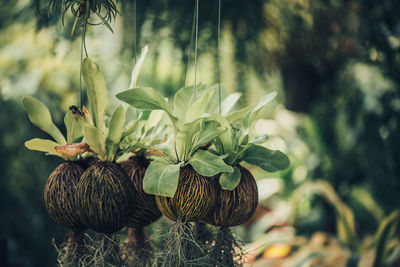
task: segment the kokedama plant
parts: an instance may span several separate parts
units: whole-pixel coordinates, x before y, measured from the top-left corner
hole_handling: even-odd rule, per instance
[[[44,189],[44,200],[46,208],[50,216],[59,224],[73,230],[68,236],[68,241],[60,249],[59,261],[60,265],[76,265],[84,253],[84,237],[82,231],[87,228],[77,213],[76,199],[74,193],[81,176],[89,164],[89,161],[81,157],[82,154],[90,150],[86,143],[77,143],[82,137],[82,129],[77,121],[74,117],[75,108],[71,107],[65,116],[64,121],[67,131],[67,138],[65,138],[61,132],[53,122],[49,111],[45,105],[40,101],[32,97],[24,97],[23,102],[24,108],[28,114],[30,121],[54,138],[55,141],[44,139],[35,138],[26,142],[25,145],[28,149],[45,152],[49,155],[55,155],[63,158],[65,162],[58,166],[50,175]]]
[[[204,85],[197,86],[198,99],[193,96],[193,86],[182,88],[175,95],[173,108],[164,97],[152,88],[136,88],[117,94],[117,98],[137,108],[155,110],[164,110],[170,119],[173,131],[173,135],[164,146],[160,146],[159,150],[163,153],[163,157],[159,157],[153,160],[148,167],[143,180],[143,188],[145,192],[156,195],[157,204],[162,213],[169,218],[177,222],[170,235],[164,252],[162,265],[175,266],[194,263],[192,258],[193,254],[191,250],[197,250],[199,246],[194,242],[190,226],[188,222],[201,220],[211,209],[214,202],[215,193],[210,178],[222,172],[233,172],[233,168],[225,164],[222,157],[209,152],[204,149],[212,140],[226,131],[215,119],[209,117],[205,112],[208,104],[214,92],[214,88],[206,88]]]
[[[249,220],[256,210],[258,202],[258,189],[254,178],[251,173],[247,169],[240,165],[243,161],[250,164],[255,165],[269,172],[273,172],[286,169],[289,165],[289,160],[285,154],[277,150],[270,150],[257,144],[265,143],[267,139],[266,135],[251,137],[251,127],[257,118],[261,108],[269,102],[275,97],[276,93],[272,93],[263,97],[258,104],[252,107],[248,107],[227,115],[223,114],[215,114],[214,116],[221,125],[227,128],[227,131],[213,140],[213,148],[209,150],[217,155],[225,155],[224,162],[233,168],[233,172],[219,174],[214,181],[216,195],[214,204],[209,213],[205,216],[204,221],[215,226],[221,227],[221,230],[214,241],[211,250],[211,257],[217,262],[215,266],[237,266],[241,263],[234,260],[235,252],[235,247],[241,247],[233,236],[228,227],[230,227],[242,224]],[[242,125],[232,124],[239,119],[239,114],[243,121]]]
[[[77,188],[76,195],[81,219],[87,227],[101,233],[111,234],[120,230],[127,224],[135,209],[135,189],[124,171],[119,165],[115,163],[116,159],[123,154],[119,147],[120,143],[123,138],[131,133],[131,125],[124,129],[123,128],[125,121],[125,108],[121,105],[114,110],[107,127],[105,122],[106,102],[106,84],[97,64],[87,58],[82,62],[83,77],[86,85],[90,112],[83,106],[83,115],[79,117],[83,130],[83,135],[90,148],[97,154],[99,161],[90,166],[83,174]]]
[[[162,216],[157,204],[154,195],[147,194],[143,189],[143,180],[145,172],[150,162],[148,155],[155,152],[152,148],[164,141],[166,126],[160,122],[164,114],[160,111],[153,111],[147,120],[139,120],[140,115],[139,113],[138,120],[129,122],[133,125],[134,132],[124,138],[119,147],[128,153],[129,158],[119,163],[125,171],[130,179],[136,190],[136,211],[130,219],[127,225],[128,231],[128,236],[124,246],[124,251],[127,261],[130,266],[151,266],[154,258],[152,247],[146,239],[144,231],[144,227],[150,224]],[[145,46],[139,59],[132,71],[130,88],[136,87],[139,72],[147,52],[147,46]]]

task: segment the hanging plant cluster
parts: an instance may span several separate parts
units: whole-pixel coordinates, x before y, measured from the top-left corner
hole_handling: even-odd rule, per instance
[[[24,143],[28,149],[40,151],[63,158],[65,161],[52,172],[45,186],[44,193],[45,204],[48,212],[55,222],[72,230],[59,259],[60,266],[90,266],[94,265],[119,266],[207,266],[238,266],[237,253],[240,246],[228,228],[247,222],[255,212],[258,202],[258,192],[255,178],[241,163],[252,164],[270,172],[282,170],[289,166],[289,159],[282,152],[268,149],[261,145],[267,141],[267,135],[253,136],[252,126],[260,114],[261,109],[275,97],[276,93],[267,94],[255,105],[231,112],[240,95],[236,93],[230,95],[218,105],[212,100],[216,93],[218,86],[207,87],[202,83],[177,90],[172,103],[153,88],[137,87],[137,77],[147,51],[145,49],[132,73],[131,89],[117,94],[117,98],[135,108],[138,114],[134,120],[126,121],[127,107],[121,104],[108,117],[106,84],[98,65],[88,58],[82,61],[82,74],[87,88],[88,108],[71,106],[64,119],[67,136],[65,137],[53,122],[49,111],[43,103],[32,97],[25,97],[22,102],[31,122],[50,135],[54,140],[36,138]],[[176,223],[163,238],[164,243],[155,254],[142,229],[163,215]],[[128,228],[128,238],[122,244],[113,234],[119,232],[124,227]],[[100,233],[99,241],[92,243],[94,239],[82,232],[88,229]],[[204,223],[221,228],[217,235],[207,232],[208,227]],[[140,110],[152,110],[148,120],[142,120]],[[206,230],[201,234],[193,227],[192,222]]]

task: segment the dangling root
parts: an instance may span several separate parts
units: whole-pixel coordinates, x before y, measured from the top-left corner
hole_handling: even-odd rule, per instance
[[[193,227],[193,231],[195,239],[203,248],[203,250],[207,253],[209,252],[213,238],[213,233],[212,233],[204,222],[200,221],[201,222],[196,222]]]
[[[87,266],[116,267],[127,266],[125,261],[123,260],[121,251],[120,250],[119,237],[115,235],[96,234],[93,239],[88,235],[86,235],[90,242],[86,246],[88,252],[84,258],[83,257],[80,266]]]
[[[128,236],[126,241],[122,245],[122,251],[124,260],[127,262],[128,266],[133,267],[135,266],[140,267],[148,267],[152,266],[154,257],[155,257],[154,252],[149,242],[145,240],[145,236],[143,228],[134,228],[128,227]]]
[[[58,254],[57,260],[58,266],[63,267],[68,267],[79,266],[80,262],[84,256],[87,252],[86,248],[85,235],[80,231],[74,231],[66,234],[67,240],[66,242],[62,243],[59,247],[55,244],[55,240],[53,238],[52,242]]]
[[[171,230],[162,237],[164,241],[164,245],[160,251],[157,255],[155,265],[158,266],[174,267],[187,266],[210,266],[210,259],[206,253],[203,249],[201,244],[195,239],[190,223],[186,222],[177,221],[171,228]]]
[[[226,227],[221,227],[213,243],[213,245],[210,251],[210,256],[214,262],[214,266],[219,267],[238,267],[243,266],[243,260],[245,252],[242,248],[240,243],[237,239],[232,233],[230,229]]]

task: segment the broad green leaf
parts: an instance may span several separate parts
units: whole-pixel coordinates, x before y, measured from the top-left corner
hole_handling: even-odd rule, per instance
[[[46,152],[55,155],[59,155],[59,154],[55,149],[55,147],[59,145],[59,144],[51,140],[45,139],[35,138],[25,142],[25,147],[29,148],[28,149],[37,151]]]
[[[241,96],[241,94],[239,93],[232,93],[223,100],[221,104],[221,114],[224,115],[228,114],[233,107],[239,99]]]
[[[107,159],[111,161],[112,161],[116,152],[117,152],[122,135],[122,130],[125,120],[125,110],[122,105],[120,105],[114,111],[110,120],[109,129],[106,141]]]
[[[215,91],[211,90],[206,93],[198,98],[190,107],[186,114],[184,122],[189,122],[194,120],[202,115],[206,112],[208,102],[209,102],[214,92]]]
[[[274,99],[277,94],[276,92],[272,92],[262,97],[256,106],[253,108],[245,115],[244,120],[244,124],[246,127],[250,127],[255,120],[257,119],[260,112],[263,107],[267,104]]]
[[[125,91],[117,94],[116,97],[122,101],[123,101],[134,107],[141,109],[158,110],[164,110],[170,117],[174,124],[176,119],[173,115],[173,113],[168,103],[164,97],[158,92],[152,88],[146,87],[142,87],[140,88],[136,88]]]
[[[250,106],[232,112],[227,115],[226,114],[226,119],[231,123],[232,123],[240,119],[244,120],[243,119],[245,113],[246,114],[255,106]]]
[[[261,134],[261,135],[251,138],[249,143],[260,144],[261,144],[265,143],[268,139],[268,135],[264,134]]]
[[[193,93],[194,89],[194,85],[184,87],[178,90],[175,95],[174,100],[174,115],[179,118],[184,118],[189,108],[192,104],[194,102],[193,99],[194,95]],[[196,89],[198,94],[197,97],[201,96],[203,94],[205,87],[206,89],[205,83],[198,83]]]
[[[70,109],[66,114],[64,118],[64,123],[66,127],[67,133],[67,144],[71,144],[79,140],[83,135],[82,129],[82,125],[83,124],[79,123],[79,119],[72,115]]]
[[[87,89],[87,94],[89,102],[89,108],[92,115],[94,119],[95,126],[103,131],[105,128],[105,116],[106,108],[107,90],[105,81],[103,75],[100,70],[98,65],[89,58],[85,58],[82,63],[82,73]]]
[[[145,127],[146,130],[150,129],[150,128],[155,126],[159,124],[163,117],[164,113],[160,110],[152,110],[146,122]]]
[[[220,127],[220,123],[218,121],[210,120],[208,121],[204,121],[203,127],[198,132],[191,149],[190,154],[194,152],[200,147],[205,145],[213,141],[213,139],[219,136],[224,133],[227,129],[228,128],[224,128]]]
[[[253,164],[269,172],[273,172],[285,169],[289,167],[290,163],[289,159],[285,154],[278,150],[270,150],[264,147],[252,144],[242,153],[241,160],[242,160],[248,163]]]
[[[121,139],[122,139],[136,131],[139,125],[139,122],[136,120],[129,122],[127,126],[123,129]]]
[[[24,97],[22,101],[25,110],[28,114],[30,121],[44,131],[53,137],[58,144],[66,144],[66,140],[61,132],[53,122],[49,111],[45,105],[40,101],[33,97]]]
[[[85,138],[86,143],[89,145],[92,150],[96,152],[101,160],[106,160],[107,156],[106,151],[106,139],[102,133],[101,130],[89,124],[83,124],[83,134]]]
[[[141,54],[139,58],[132,71],[131,76],[131,81],[129,87],[129,88],[133,88],[138,87],[138,84],[137,84],[139,73],[141,69],[148,51],[148,45],[144,46],[141,52]]]
[[[204,150],[197,150],[190,159],[189,164],[201,175],[205,176],[210,177],[222,172],[229,172],[229,173],[233,172],[233,167],[226,165],[222,157],[216,155]]]
[[[226,118],[222,116],[219,114],[214,114],[213,113],[212,118],[219,122],[221,126],[219,127],[222,129],[226,129],[226,131],[219,136],[214,139],[214,144],[217,148],[218,154],[222,155],[228,153],[233,150],[233,144],[232,139],[233,129],[231,125]]]
[[[231,173],[222,173],[220,177],[219,182],[223,190],[233,190],[237,187],[240,182],[241,178],[241,173],[239,169],[240,168],[234,167],[234,171]]]
[[[146,193],[156,195],[169,197],[173,197],[176,191],[179,179],[180,169],[181,162],[177,164],[173,164],[163,159],[159,159],[151,162],[146,171],[143,181],[143,189]]]
[[[195,120],[194,121],[183,124],[180,131],[177,132],[176,137],[176,147],[179,159],[177,160],[186,160],[186,156],[190,154],[191,148],[193,144],[194,135],[199,132],[200,132],[203,126],[204,126],[203,121],[204,123],[205,118],[199,118]]]

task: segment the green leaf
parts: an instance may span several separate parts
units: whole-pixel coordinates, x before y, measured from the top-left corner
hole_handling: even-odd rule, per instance
[[[164,97],[158,92],[152,88],[146,87],[141,88],[136,88],[125,91],[117,94],[116,97],[120,100],[125,102],[132,106],[140,109],[159,110],[164,110],[168,114],[174,124],[176,122],[176,118],[173,115],[173,113],[168,103]]]
[[[179,157],[177,160],[181,159],[185,161],[187,157],[190,153],[193,142],[194,136],[198,131],[199,133],[204,125],[203,122],[206,118],[200,118],[190,122],[186,123],[182,125],[181,130],[177,132],[176,137],[176,145],[178,156]]]
[[[113,160],[116,153],[117,152],[122,135],[122,131],[125,120],[125,110],[122,105],[119,105],[114,111],[110,120],[109,129],[106,141],[107,159],[111,161]]]
[[[232,167],[228,165],[226,165],[222,157],[216,155],[204,150],[197,150],[189,160],[189,164],[201,175],[205,176],[210,177],[222,172],[228,172],[230,173],[234,171]]]
[[[54,155],[58,155],[61,153],[58,153],[55,149],[55,147],[59,145],[59,144],[51,140],[45,139],[35,138],[25,142],[25,147],[29,148],[28,149],[37,151],[46,152]]]
[[[139,58],[132,71],[131,76],[131,81],[129,87],[130,88],[134,88],[138,86],[137,82],[140,70],[141,70],[143,64],[148,51],[148,47],[147,45],[142,48],[141,54]]]
[[[24,97],[22,101],[25,110],[28,114],[30,121],[44,131],[53,137],[57,143],[62,145],[66,144],[66,140],[61,132],[53,122],[49,111],[45,105],[40,101],[33,97]]]
[[[194,95],[193,93],[194,89],[194,85],[192,85],[179,89],[176,93],[174,99],[174,115],[179,118],[183,118],[185,117],[188,110],[194,101],[193,100]],[[198,95],[196,96],[201,96],[205,88],[206,88],[205,83],[198,83],[196,89],[198,93]]]
[[[252,144],[242,153],[241,159],[248,163],[253,164],[269,172],[273,172],[285,169],[289,167],[290,163],[289,159],[285,154],[278,150],[270,150],[264,147]]]
[[[190,107],[186,114],[185,115],[185,122],[189,122],[194,120],[205,113],[207,108],[207,105],[211,98],[215,90],[211,90],[206,93],[198,98]]]
[[[240,182],[241,178],[241,173],[239,169],[240,168],[234,167],[234,171],[231,173],[222,173],[220,177],[219,182],[223,190],[233,190],[237,187]]]
[[[261,134],[261,135],[251,138],[249,143],[260,144],[261,144],[265,143],[268,139],[268,135],[264,134]]]
[[[79,140],[83,135],[82,128],[82,124],[80,123],[79,122],[78,118],[71,114],[71,110],[69,110],[66,114],[64,118],[64,123],[66,127],[67,133],[67,144],[71,144]]]
[[[217,147],[218,149],[218,153],[222,155],[230,152],[234,149],[233,145],[234,137],[233,135],[234,133],[233,129],[231,125],[226,118],[218,114],[214,114],[213,117],[216,120],[222,125],[219,127],[227,129],[226,131],[216,138],[214,143]]]
[[[218,127],[221,125],[218,121],[213,120],[209,120],[204,122],[203,126],[204,125],[198,133],[196,138],[195,139],[191,149],[190,154],[194,152],[200,147],[205,145],[212,141],[213,141],[213,139],[219,136],[224,133],[227,129],[227,128]]]
[[[98,65],[94,62],[88,58],[85,58],[82,64],[82,73],[85,83],[87,87],[87,94],[89,102],[89,108],[92,115],[94,119],[95,126],[102,130],[106,129],[105,128],[105,118],[107,93],[106,92],[107,90],[105,81],[103,75],[100,70]]]
[[[122,139],[136,131],[139,125],[139,122],[136,120],[129,122],[127,126],[123,129],[121,139]]]
[[[226,114],[226,118],[231,124],[239,119],[243,119],[245,113],[246,114],[255,106],[249,106],[251,107],[246,107],[235,111],[230,113],[227,116]]]
[[[257,105],[254,107],[245,115],[244,120],[244,124],[246,127],[250,127],[255,120],[257,119],[260,112],[263,107],[267,104],[274,99],[277,94],[276,92],[272,92],[262,97]]]
[[[241,96],[241,94],[239,93],[232,93],[222,101],[221,106],[221,114],[224,115],[228,114],[233,107],[239,99]]]
[[[179,179],[180,167],[181,163],[176,164],[172,164],[164,159],[159,159],[151,162],[146,171],[143,181],[143,188],[146,193],[156,195],[169,197],[173,197],[176,191]]]
[[[90,147],[92,150],[96,152],[101,160],[106,160],[107,156],[106,151],[106,139],[102,133],[101,130],[91,125],[86,123],[87,124],[83,124],[83,134],[85,138],[86,142]]]

